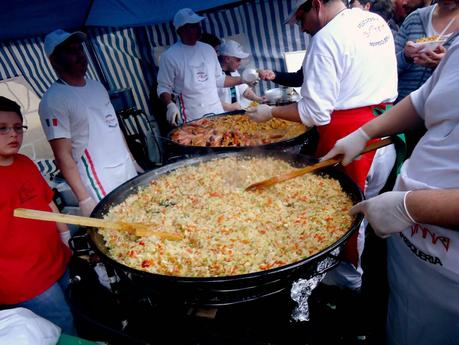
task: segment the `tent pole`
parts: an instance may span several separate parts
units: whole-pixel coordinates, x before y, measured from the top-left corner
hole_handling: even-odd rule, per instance
[[[107,91],[109,91],[110,87],[107,79],[98,57],[91,39],[90,39],[86,41],[86,43],[88,48],[88,52],[92,61],[94,62],[94,66],[102,84],[103,84]]]
[[[93,61],[95,66],[96,72],[100,78],[100,82],[103,84],[107,91],[110,90],[110,87],[99,59],[89,34],[88,36],[90,39],[86,41],[86,44],[88,48],[88,52],[92,61]],[[84,24],[83,31],[88,34],[86,23],[89,15],[93,6],[94,0],[91,0],[83,22]]]

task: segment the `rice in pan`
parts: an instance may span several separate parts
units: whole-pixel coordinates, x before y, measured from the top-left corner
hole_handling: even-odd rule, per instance
[[[260,158],[240,159],[234,157],[214,160],[198,165],[181,168],[150,182],[148,186],[127,198],[124,202],[112,208],[106,218],[134,222],[152,223],[159,230],[183,234],[183,239],[178,241],[162,240],[154,236],[139,238],[124,232],[100,229],[112,258],[130,267],[158,274],[193,277],[209,277],[237,275],[266,270],[299,261],[324,249],[335,242],[347,232],[352,221],[348,213],[353,203],[342,190],[338,181],[332,178],[309,174],[281,183],[258,192],[245,192],[244,188],[253,183],[293,169],[287,162],[273,158]]]

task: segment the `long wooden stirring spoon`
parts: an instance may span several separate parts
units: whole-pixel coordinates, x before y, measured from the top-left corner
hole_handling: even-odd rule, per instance
[[[132,223],[116,221],[109,221],[102,219],[78,216],[44,211],[20,208],[14,209],[14,216],[16,217],[39,220],[86,226],[124,231],[139,236],[155,236],[165,240],[171,240],[175,241],[183,238],[183,235],[161,231],[157,231],[153,225],[142,223]]]
[[[335,165],[341,162],[343,158],[343,155],[339,155],[337,156],[303,168],[298,169],[276,176],[270,178],[259,182],[254,183],[248,186],[244,191],[251,191],[260,190],[278,183],[319,170],[329,166]],[[362,152],[362,153],[366,153],[388,145],[392,143],[392,141],[390,138],[386,138],[379,141],[374,142],[366,146]]]

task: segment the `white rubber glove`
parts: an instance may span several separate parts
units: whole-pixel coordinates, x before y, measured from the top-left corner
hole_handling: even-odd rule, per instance
[[[409,213],[406,206],[406,198],[409,192],[392,191],[384,193],[372,198],[359,203],[350,210],[350,214],[354,215],[358,213],[363,213],[375,232],[379,237],[386,238],[395,233],[400,232],[413,225],[417,223],[416,222]]]
[[[167,120],[169,123],[171,125],[176,127],[178,124],[179,111],[175,103],[172,102],[167,105],[167,112],[166,114]]]
[[[67,246],[69,246],[69,241],[71,237],[70,231],[68,230],[66,231],[58,233],[60,234],[61,241]]]
[[[264,122],[269,120],[272,119],[272,107],[268,105],[264,104],[254,107],[249,107],[246,112],[254,122]]]
[[[332,158],[339,154],[343,154],[344,156],[342,163],[343,166],[347,165],[353,161],[357,157],[358,157],[366,145],[370,138],[362,128],[360,128],[343,138],[337,141],[332,149],[324,156],[320,160],[320,161]]]
[[[244,83],[250,86],[251,87],[255,86],[257,84],[259,77],[258,72],[255,70],[257,69],[248,68],[244,70],[241,75],[243,83]]]
[[[87,199],[80,201],[79,202],[80,214],[83,216],[89,217],[91,213],[94,209],[96,207],[97,203],[92,197],[88,197]]]

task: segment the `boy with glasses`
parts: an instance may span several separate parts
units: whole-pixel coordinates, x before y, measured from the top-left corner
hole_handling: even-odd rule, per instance
[[[70,235],[68,228],[63,224],[18,218],[13,216],[14,209],[23,208],[59,212],[53,201],[53,193],[33,162],[25,156],[18,153],[23,141],[23,135],[28,126],[23,126],[23,118],[18,104],[4,97],[0,97],[0,257],[0,308],[24,307],[61,327],[64,333],[75,335],[72,314],[66,300],[65,290],[69,280],[67,268],[71,253],[67,245]]]

